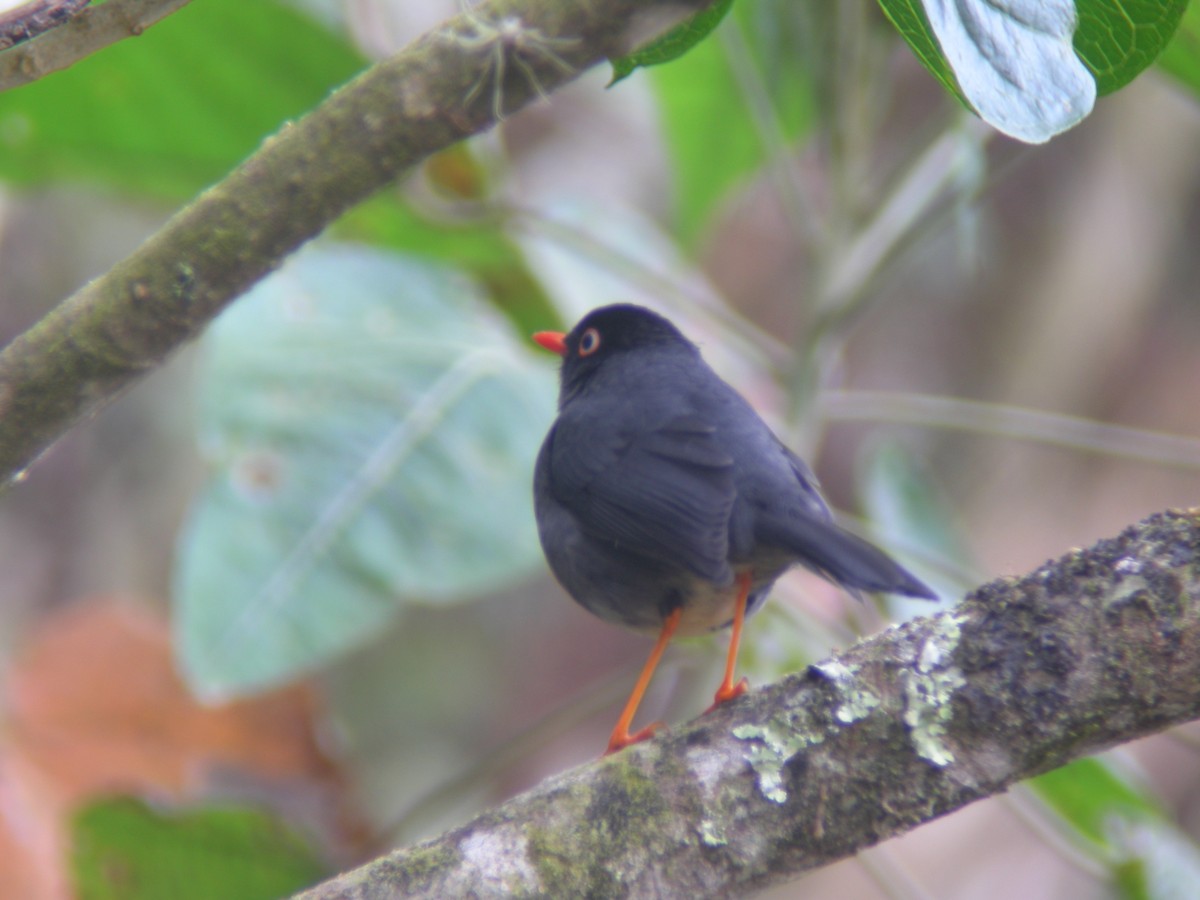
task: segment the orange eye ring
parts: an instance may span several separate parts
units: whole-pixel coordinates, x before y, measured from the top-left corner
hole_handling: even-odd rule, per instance
[[[599,332],[594,328],[589,328],[581,335],[578,347],[578,355],[581,357],[589,356],[598,350],[601,345],[601,338]]]

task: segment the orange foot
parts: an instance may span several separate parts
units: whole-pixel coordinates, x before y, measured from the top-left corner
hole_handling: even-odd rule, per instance
[[[722,704],[738,697],[747,692],[749,688],[749,683],[748,678],[744,677],[735,684],[722,684],[714,696],[714,702],[709,708],[705,710],[706,714],[713,711]]]
[[[615,730],[612,734],[607,749],[602,756],[608,756],[630,745],[644,741],[650,738],[663,726],[663,722],[655,722],[634,733],[630,734],[622,729]]]

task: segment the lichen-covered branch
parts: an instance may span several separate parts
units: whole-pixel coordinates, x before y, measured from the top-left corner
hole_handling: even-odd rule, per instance
[[[491,0],[475,6],[359,76],[308,115],[269,138],[244,164],[177,214],[133,254],[76,293],[0,353],[0,482],[7,482],[78,419],[90,413],[201,330],[225,306],[345,211],[427,156],[485,128],[606,57],[627,51],[629,39],[649,37],[642,28],[646,16],[666,7],[680,13],[707,5],[707,0]]]
[[[708,897],[740,895],[824,865],[1073,759],[1200,716],[1200,509],[1160,514],[1088,549],[1075,551],[1023,577],[997,580],[976,590],[955,609],[889,629],[810,669],[761,688],[686,726],[551,780],[439,838],[392,853],[299,895],[306,900],[526,896],[571,897]]]

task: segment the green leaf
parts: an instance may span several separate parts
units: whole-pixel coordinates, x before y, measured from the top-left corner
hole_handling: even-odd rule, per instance
[[[157,810],[134,798],[114,798],[90,804],[79,811],[72,821],[72,873],[76,896],[82,900],[211,900],[275,900],[310,885],[326,874],[307,844],[276,817],[251,809],[226,807],[176,812]]]
[[[1158,60],[1160,68],[1190,88],[1195,95],[1200,96],[1200,2],[1192,2],[1187,6],[1178,28]]]
[[[609,83],[610,87],[628,76],[638,68],[663,64],[679,58],[707,37],[725,17],[731,8],[734,0],[718,0],[714,4],[696,14],[653,41],[630,54],[612,60],[613,76]]]
[[[927,24],[965,97],[982,118],[1003,133],[1026,142],[1040,143],[1076,124],[1092,110],[1096,91],[1095,81],[1073,50],[1072,40],[1077,21],[1074,0],[959,0],[956,4],[925,1],[923,25]],[[897,0],[881,0],[886,7]]]
[[[353,48],[306,17],[273,0],[205,0],[184,7],[137,38],[121,41],[62,71],[0,95],[0,179],[26,185],[72,179],[172,200],[189,197],[228,172],[284,121],[308,110],[366,64]]]
[[[1152,64],[1169,44],[1187,7],[1187,0],[1053,0],[968,0],[955,4],[928,4],[918,0],[879,0],[882,9],[922,62],[943,85],[1001,131],[1026,141],[1043,141],[1076,123],[1090,111],[1095,94],[1106,94],[1121,88]],[[1194,41],[1189,54],[1186,40],[1168,64],[1184,70],[1199,69]],[[1095,91],[1089,89],[1074,55],[1094,79]]]
[[[969,108],[973,108],[962,92],[925,16],[920,0],[879,0],[879,4],[884,13],[928,71],[950,92]]]
[[[195,503],[181,540],[174,595],[177,647],[188,682],[201,696],[220,697],[280,683],[368,639],[410,602],[444,602],[476,596],[536,568],[540,559],[529,491],[533,459],[554,410],[555,380],[489,311],[467,277],[427,262],[352,246],[318,246],[300,254],[220,317],[209,332],[207,370],[202,383],[200,440],[214,471]]]
[[[1124,774],[1105,760],[1092,757],[1078,760],[1033,779],[1028,784],[1037,796],[1081,836],[1102,847],[1113,848],[1113,823],[1118,820],[1132,821],[1163,820],[1164,814],[1160,806]]]
[[[1075,49],[1094,76],[1099,94],[1108,94],[1126,85],[1155,61],[1170,42],[1188,5],[1188,0],[1078,0],[1078,26],[1074,39]]]

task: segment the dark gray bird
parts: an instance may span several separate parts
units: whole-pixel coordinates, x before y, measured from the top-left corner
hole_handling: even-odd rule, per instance
[[[659,637],[610,740],[607,753],[651,736],[657,724],[630,734],[630,724],[663,650],[673,635],[693,635],[732,625],[733,631],[724,680],[716,693],[714,706],[743,693],[747,681],[733,682],[742,621],[762,603],[776,579],[793,564],[803,565],[851,592],[874,591],[935,599],[933,591],[879,549],[836,525],[807,464],[780,442],[749,404],[704,362],[697,347],[663,316],[633,305],[614,305],[593,310],[568,333],[540,332],[534,340],[562,356],[559,413],[538,454],[534,477],[535,512],[542,546],[550,567],[566,591],[587,610],[606,620]]]

